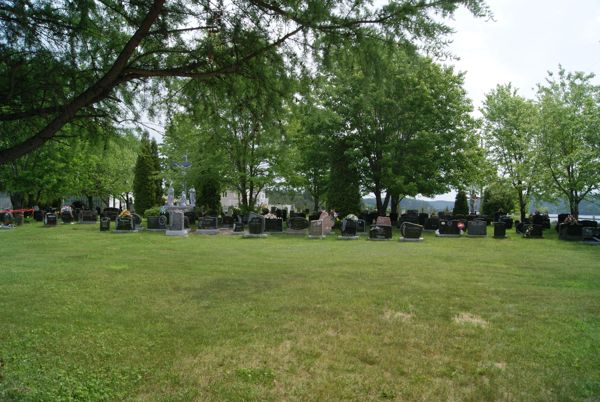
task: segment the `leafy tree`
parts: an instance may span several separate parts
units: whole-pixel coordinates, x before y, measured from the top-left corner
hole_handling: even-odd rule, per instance
[[[157,173],[155,170],[156,165],[153,156],[151,143],[149,139],[148,133],[144,133],[141,139],[139,151],[134,171],[133,190],[134,195],[136,212],[143,216],[145,210],[154,206],[159,202],[156,198],[157,193],[156,184],[156,179]]]
[[[514,210],[515,202],[514,191],[511,184],[504,181],[500,180],[488,186],[484,191],[482,205],[482,214],[489,216],[493,216],[497,211],[501,210],[506,213],[510,213]]]
[[[469,209],[466,192],[460,189],[457,193],[453,210],[453,214],[456,215],[465,215],[469,214]]]
[[[472,155],[477,154],[477,142],[474,134],[475,124],[470,115],[471,105],[462,86],[462,77],[449,68],[441,67],[406,46],[402,47],[377,40],[366,38],[341,49],[337,54],[330,80],[331,86],[329,93],[331,107],[342,120],[342,131],[353,143],[353,147],[357,150],[362,187],[375,195],[378,214],[384,215],[393,196],[393,210],[404,196],[414,196],[418,194],[433,195],[459,186],[474,168]]]
[[[312,207],[316,213],[319,209],[321,204],[325,201],[330,174],[330,158],[333,135],[339,127],[339,117],[329,108],[325,108],[317,98],[321,94],[318,88],[312,88],[312,94],[306,94],[303,101],[295,108],[293,121],[286,126],[291,138],[291,148],[287,155],[288,164],[281,164],[284,170],[282,174],[289,185],[294,188],[302,187],[309,193],[313,200]]]
[[[198,183],[196,187],[197,191],[197,206],[201,208],[205,211],[214,211],[221,212],[221,187],[222,183],[218,175],[213,172],[208,172],[199,177]]]
[[[349,37],[363,25],[376,26],[380,33],[396,39],[443,43],[445,34],[451,32],[440,17],[450,16],[462,5],[477,15],[488,13],[482,0],[392,1],[377,8],[367,1],[266,2],[259,0],[248,0],[228,3],[197,0],[185,2],[164,0],[119,2],[111,0],[93,1],[42,0],[34,1],[6,0],[0,7],[0,121],[2,125],[0,144],[0,164],[7,163],[40,147],[69,128],[89,119],[100,125],[114,124],[124,119],[136,121],[135,111],[147,106],[144,94],[163,94],[165,87],[178,89],[182,84],[175,78],[200,80],[208,85],[230,75],[244,75],[249,63],[275,53],[286,54],[286,68],[293,70],[311,51],[324,52],[343,37]],[[19,132],[7,132],[7,127],[18,121]]]
[[[536,184],[540,180],[538,167],[536,165],[536,150],[534,144],[536,133],[538,129],[537,118],[537,108],[535,103],[518,95],[517,90],[509,85],[499,85],[487,95],[482,109],[483,119],[483,133],[489,158],[502,176],[508,179],[517,196],[522,222],[526,217],[527,207]]]
[[[338,138],[335,142],[332,148],[330,159],[331,166],[327,198],[327,204],[329,208],[334,209],[343,217],[348,214],[355,214],[359,213],[361,205],[361,196],[359,187],[360,183],[359,175],[355,166],[356,155],[353,155],[353,151],[349,140],[342,138]]]
[[[550,73],[545,85],[538,86],[538,102],[540,110],[540,126],[536,142],[536,153],[549,190],[545,195],[550,198],[565,197],[568,202],[571,214],[575,216],[579,216],[579,203],[592,193],[600,188],[600,159],[598,151],[600,140],[600,86],[591,83],[595,75],[578,72],[567,72],[560,66],[557,74]]]

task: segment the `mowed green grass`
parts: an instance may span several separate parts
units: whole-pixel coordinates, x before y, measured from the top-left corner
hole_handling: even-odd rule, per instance
[[[558,241],[554,231],[546,231],[547,239],[521,239],[511,231],[509,239],[437,238],[428,233],[422,243],[316,240],[280,235],[262,239],[191,235],[187,238],[170,238],[158,233],[116,234],[99,232],[97,226],[67,225],[50,228],[29,224],[0,234],[0,401],[22,400],[259,401],[413,400],[600,401],[600,247]]]

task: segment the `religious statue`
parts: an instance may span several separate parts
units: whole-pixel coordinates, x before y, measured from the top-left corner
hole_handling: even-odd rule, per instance
[[[174,204],[174,190],[172,180],[170,183],[170,186],[168,190],[167,202],[167,206],[173,206]]]
[[[179,206],[182,207],[187,207],[186,195],[185,191],[182,191],[181,196],[179,202]]]

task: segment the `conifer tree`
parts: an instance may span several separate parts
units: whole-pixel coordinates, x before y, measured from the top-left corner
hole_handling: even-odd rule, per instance
[[[359,176],[356,168],[350,155],[351,150],[348,142],[343,139],[339,139],[334,143],[331,158],[331,166],[327,200],[328,207],[334,209],[338,212],[340,217],[350,214],[356,214],[360,212],[361,196],[359,186]]]
[[[153,206],[156,198],[156,182],[153,174],[154,170],[154,162],[152,156],[152,152],[151,145],[148,134],[144,133],[140,142],[140,148],[134,170],[134,179],[133,186],[135,211],[142,216],[145,210]]]
[[[469,211],[468,203],[467,198],[465,191],[461,190],[457,193],[456,197],[453,212],[454,215],[468,215]]]

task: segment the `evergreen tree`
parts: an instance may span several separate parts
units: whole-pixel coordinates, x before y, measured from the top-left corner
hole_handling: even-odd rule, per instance
[[[142,216],[145,210],[153,206],[156,198],[156,182],[153,174],[154,170],[154,162],[152,156],[152,152],[151,145],[148,134],[144,133],[140,142],[140,148],[134,170],[134,176],[133,189],[135,201],[135,211]]]
[[[348,143],[345,139],[338,139],[332,147],[330,176],[327,199],[328,207],[336,210],[339,214],[342,217],[348,214],[356,214],[360,211],[361,197],[359,187],[359,176],[351,156],[351,149]]]
[[[221,212],[221,207],[220,201],[221,199],[221,182],[216,174],[206,173],[201,176],[198,182],[197,191],[197,206],[201,208],[205,211],[212,211]]]
[[[469,214],[469,210],[466,192],[462,190],[460,190],[457,194],[456,196],[455,203],[453,210],[453,214],[456,215],[467,215]]]

